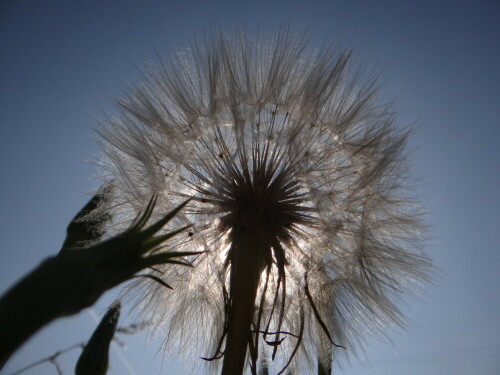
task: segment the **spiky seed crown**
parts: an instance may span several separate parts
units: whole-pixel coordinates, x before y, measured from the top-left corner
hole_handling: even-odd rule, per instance
[[[116,227],[125,226],[127,219],[149,199],[151,191],[158,192],[165,211],[187,197],[194,197],[181,220],[194,223],[194,232],[179,245],[209,250],[196,260],[194,270],[165,268],[163,277],[177,287],[171,292],[150,284],[141,284],[146,313],[160,324],[167,322],[167,347],[180,346],[183,351],[206,357],[218,352],[225,325],[224,314],[227,303],[229,249],[234,231],[246,230],[262,238],[269,250],[256,302],[254,346],[258,345],[259,331],[267,332],[266,341],[280,343],[262,347],[262,359],[280,352],[284,362],[300,370],[308,367],[314,357],[323,358],[334,349],[333,343],[346,347],[348,353],[358,351],[365,335],[384,333],[388,325],[402,323],[402,317],[394,302],[404,291],[414,290],[421,281],[429,279],[431,263],[421,250],[423,235],[420,209],[408,190],[405,144],[410,132],[396,129],[391,108],[380,104],[374,78],[366,78],[354,65],[349,51],[338,53],[333,49],[311,52],[305,40],[287,32],[281,32],[275,37],[251,40],[241,33],[233,38],[218,34],[191,49],[178,52],[170,62],[150,71],[147,82],[130,90],[128,97],[118,101],[121,116],[109,119],[99,130],[107,157],[103,163],[107,178],[113,178],[115,187],[108,209],[117,213]],[[269,336],[271,331],[285,331],[289,334]]]

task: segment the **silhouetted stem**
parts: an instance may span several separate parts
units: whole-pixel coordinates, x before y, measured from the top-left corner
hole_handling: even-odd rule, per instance
[[[330,375],[332,374],[331,363],[325,365],[324,363],[318,362],[318,375]]]
[[[264,255],[266,251],[266,246],[259,242],[258,236],[247,234],[234,230],[232,234],[230,289],[231,304],[229,309],[228,328],[222,371],[222,375],[238,375],[242,374],[244,369],[247,349],[251,336],[251,324],[253,319],[255,307],[255,301],[261,273],[264,267]]]
[[[93,304],[98,297],[91,290],[89,286],[93,283],[88,279],[92,274],[85,263],[66,257],[59,257],[55,256],[43,261],[39,266],[7,292],[0,301],[0,330],[1,334],[0,347],[0,369],[7,360],[21,344],[42,327],[57,318],[74,314],[84,308]]]
[[[330,343],[323,339],[322,342],[322,351],[317,359],[317,375],[333,375],[333,349]]]

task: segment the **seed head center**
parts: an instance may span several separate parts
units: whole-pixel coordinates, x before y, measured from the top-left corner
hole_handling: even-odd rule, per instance
[[[295,201],[298,184],[286,170],[278,171],[262,167],[251,172],[245,170],[239,171],[228,187],[226,198],[227,212],[225,224],[233,229],[250,232],[272,238],[282,238],[297,221],[297,211],[300,211],[300,207]]]

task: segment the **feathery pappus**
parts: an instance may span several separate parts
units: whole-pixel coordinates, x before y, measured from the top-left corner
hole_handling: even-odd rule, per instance
[[[432,274],[432,263],[423,250],[425,231],[420,205],[413,195],[407,165],[407,140],[412,132],[397,125],[393,109],[381,102],[377,81],[353,61],[351,50],[313,49],[305,37],[283,30],[272,36],[251,38],[240,32],[230,36],[218,32],[184,50],[178,50],[170,60],[148,70],[145,82],[128,90],[126,97],[117,101],[119,114],[102,122],[99,131],[105,155],[102,165],[104,179],[114,181],[104,208],[114,215],[110,228],[125,228],[155,192],[158,197],[155,214],[161,215],[187,199],[191,199],[177,219],[177,224],[193,223],[192,228],[169,245],[169,249],[206,251],[193,261],[193,268],[166,266],[150,271],[175,287],[172,291],[147,279],[132,286],[142,302],[144,314],[164,329],[166,351],[183,354],[192,361],[204,357],[214,372],[222,369],[222,374],[261,373],[310,373],[314,367],[329,374],[335,361],[360,352],[367,337],[383,335],[394,324],[401,325],[405,320],[396,304],[405,293],[418,291]]]

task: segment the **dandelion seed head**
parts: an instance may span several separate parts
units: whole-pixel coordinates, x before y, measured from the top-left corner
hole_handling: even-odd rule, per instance
[[[144,313],[159,324],[166,324],[166,347],[192,357],[216,357],[221,351],[234,270],[245,251],[255,260],[237,267],[255,267],[259,278],[251,336],[255,353],[247,355],[250,365],[255,366],[258,357],[269,362],[274,355],[291,368],[310,370],[317,358],[326,363],[330,358],[362,353],[366,336],[382,336],[391,325],[405,322],[396,304],[405,293],[418,291],[422,283],[429,280],[432,267],[422,248],[425,233],[420,207],[410,190],[407,170],[406,141],[410,132],[396,126],[394,112],[380,101],[376,81],[354,63],[351,51],[313,50],[304,38],[283,30],[275,36],[251,39],[240,32],[234,37],[218,33],[175,54],[172,60],[148,71],[146,82],[129,90],[128,95],[118,101],[119,116],[105,120],[99,130],[106,158],[102,161],[104,178],[113,180],[114,188],[104,208],[116,214],[112,227],[123,228],[155,191],[159,195],[158,216],[188,198],[192,199],[175,224],[193,223],[192,230],[178,242],[169,244],[170,249],[207,251],[193,261],[194,269],[164,267],[162,276],[175,288],[172,292],[145,280],[132,286],[141,297]],[[213,360],[209,364],[216,370],[220,362]],[[255,246],[240,246],[246,242],[255,242]]]

